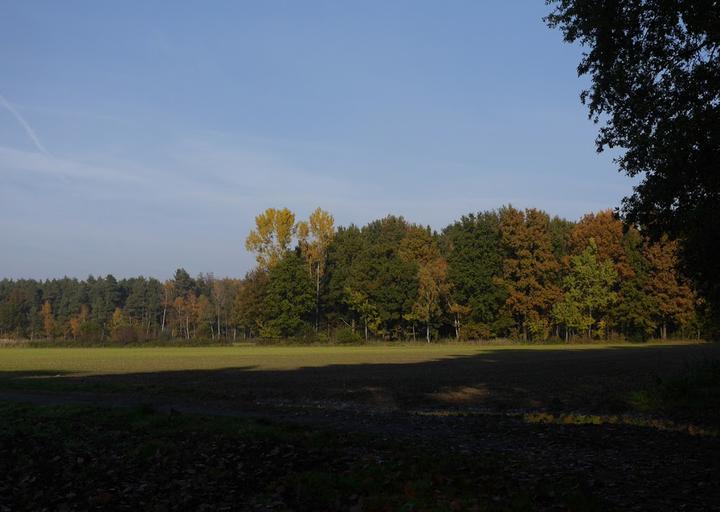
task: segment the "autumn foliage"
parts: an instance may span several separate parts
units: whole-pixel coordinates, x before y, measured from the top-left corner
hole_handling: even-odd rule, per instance
[[[242,279],[221,278],[205,273],[194,278],[181,268],[167,281],[141,277],[118,281],[112,276],[44,281],[0,281],[0,333],[4,336],[128,344],[158,339],[233,341],[242,338],[292,338],[305,341],[378,339],[413,340],[509,338],[533,342],[549,340],[639,339],[702,335],[704,302],[698,300],[691,284],[678,270],[678,243],[665,237],[653,243],[636,228],[622,223],[610,210],[587,214],[575,223],[536,209],[520,210],[508,205],[498,210],[467,215],[439,232],[392,215],[363,226],[336,227],[331,214],[318,208],[305,220],[298,221],[291,210],[269,208],[255,218],[255,226],[246,239],[246,248],[256,254],[257,266]]]

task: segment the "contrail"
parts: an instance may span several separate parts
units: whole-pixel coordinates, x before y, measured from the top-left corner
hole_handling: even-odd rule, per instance
[[[20,114],[5,97],[0,94],[0,102],[16,119],[21,125],[38,150],[45,155],[50,155],[50,154],[41,143],[33,129]]]

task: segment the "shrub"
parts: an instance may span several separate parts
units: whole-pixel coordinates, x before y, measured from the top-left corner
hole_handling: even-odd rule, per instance
[[[354,332],[350,327],[344,327],[337,329],[334,333],[334,339],[336,343],[341,344],[356,344],[361,343],[364,341],[362,336],[358,332]]]
[[[463,326],[460,331],[460,338],[467,341],[487,339],[492,337],[492,333],[490,327],[484,323],[469,322]]]
[[[93,321],[86,321],[81,324],[79,328],[79,333],[78,340],[84,342],[96,342],[100,340],[102,336],[102,328],[97,322]]]
[[[118,343],[123,344],[127,344],[136,343],[139,338],[137,330],[133,326],[127,325],[121,325],[113,329],[111,337],[112,341]]]

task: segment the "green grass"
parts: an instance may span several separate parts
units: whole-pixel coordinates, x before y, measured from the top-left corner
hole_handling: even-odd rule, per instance
[[[258,371],[269,370],[292,370],[303,368],[350,364],[402,364],[419,363],[461,356],[469,356],[516,350],[529,351],[581,351],[614,348],[644,349],[661,346],[657,344],[630,346],[623,344],[560,345],[531,345],[481,346],[473,344],[394,344],[389,345],[351,346],[310,346],[306,347],[280,346],[201,347],[125,348],[10,348],[0,349],[0,372],[17,372],[24,371],[69,373],[87,375],[193,370],[209,370],[240,367]],[[674,346],[673,342],[663,346]]]
[[[229,401],[236,405],[281,404],[286,407],[353,405],[410,410],[432,408],[464,409],[478,407],[500,410],[544,410],[552,412],[580,412],[584,414],[617,414],[639,409],[638,403],[626,400],[629,394],[652,384],[654,375],[670,375],[682,368],[683,362],[692,359],[720,357],[720,346],[713,344],[631,344],[547,346],[485,346],[469,344],[429,344],[346,346],[276,346],[116,348],[0,348],[0,390],[21,390],[115,392],[153,397],[156,402],[169,397],[203,403],[208,400]],[[699,422],[707,416],[694,414]]]

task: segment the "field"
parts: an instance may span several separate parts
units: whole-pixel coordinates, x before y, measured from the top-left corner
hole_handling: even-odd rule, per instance
[[[383,509],[383,504],[409,509],[601,509],[706,510],[720,502],[720,445],[718,441],[717,366],[704,366],[698,362],[720,359],[720,347],[714,344],[670,343],[639,345],[529,346],[430,345],[337,347],[223,347],[43,349],[9,348],[0,350],[0,419],[15,429],[0,444],[7,461],[18,449],[37,452],[40,440],[62,460],[90,460],[96,467],[94,478],[103,473],[103,451],[118,459],[117,470],[125,473],[127,493],[108,482],[97,481],[92,496],[74,489],[66,504],[72,510],[111,498],[140,508],[159,489],[170,493],[173,483],[162,470],[169,459],[184,470],[191,452],[204,461],[202,467],[191,467],[205,487],[191,492],[184,505],[169,500],[164,509],[237,504],[232,470],[216,464],[248,464],[258,459],[258,485],[243,488],[242,502],[254,509]],[[22,480],[51,470],[40,460],[19,473],[8,472],[4,486],[17,491],[4,505],[12,509],[59,505],[47,497],[23,503]],[[139,466],[154,491],[149,491],[133,478]],[[56,481],[73,489],[75,471]],[[22,443],[16,433],[26,430],[35,432]],[[247,448],[247,453],[228,448],[236,441]],[[221,476],[211,485],[207,471]],[[53,448],[61,431],[64,444]]]
[[[688,362],[718,353],[716,345],[686,344],[541,346],[432,345],[335,347],[216,347],[32,349],[16,348],[0,351],[0,387],[81,390],[99,389],[141,394],[150,399],[153,395],[212,398],[244,405],[276,401],[298,406],[325,403],[328,407],[359,404],[367,406],[404,410],[410,407],[489,407],[509,409],[525,408],[562,411],[621,412],[627,407],[627,394],[651,382],[654,377],[680,371]]]

